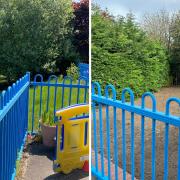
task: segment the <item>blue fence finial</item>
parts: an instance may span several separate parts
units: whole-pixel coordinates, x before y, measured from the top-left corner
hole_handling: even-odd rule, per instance
[[[54,79],[56,84],[58,79],[56,75],[50,75],[48,79],[48,83],[52,80]]]
[[[7,90],[8,94],[8,102],[11,100],[12,96],[12,88],[9,86]]]
[[[40,82],[43,82],[43,76],[40,74],[36,74],[34,78],[34,82],[38,82],[37,81],[38,76],[40,78]]]
[[[66,80],[70,80],[70,84],[73,80],[71,76],[66,76],[63,78],[63,82],[64,84]]]
[[[171,102],[176,102],[179,106],[180,109],[180,99],[179,99],[175,97],[172,97],[168,99],[166,103],[166,115],[169,115],[170,113],[170,106]]]
[[[29,83],[31,80],[31,76],[30,72],[27,72],[27,76]]]
[[[156,109],[156,99],[154,95],[150,92],[147,92],[143,94],[142,97],[142,108],[145,108],[145,99],[146,97],[150,97],[152,101],[152,109],[155,113]]]
[[[116,100],[116,90],[114,86],[110,84],[106,86],[105,89],[105,94],[106,98],[110,98],[109,93],[110,88],[112,92],[112,99],[115,100]]]
[[[96,89],[95,91],[96,87],[98,92],[97,95],[101,96],[101,88],[99,83],[97,82],[93,82],[92,85],[92,94],[97,94],[95,93]]]
[[[133,91],[129,88],[126,88],[122,90],[122,92],[121,99],[123,104],[125,101],[125,100],[126,96],[125,98],[126,93],[129,93],[130,97],[131,105],[134,105],[134,95]]]

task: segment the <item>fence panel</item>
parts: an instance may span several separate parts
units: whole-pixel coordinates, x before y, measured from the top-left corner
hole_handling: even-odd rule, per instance
[[[30,77],[30,73],[27,73],[25,76],[20,79],[5,91],[2,92],[0,96],[0,179],[3,180],[15,179],[16,167],[16,163],[21,157],[22,152],[27,133],[28,119],[28,101],[29,93]]]
[[[170,110],[171,110],[170,105],[175,102],[178,106],[178,112],[180,112],[180,99],[174,97],[170,98],[166,101],[165,113],[157,110],[157,104],[155,96],[149,92],[143,94],[142,97],[141,106],[135,105],[133,92],[128,88],[124,89],[121,94],[121,100],[117,99],[115,88],[111,85],[105,86],[105,93],[101,95],[102,89],[98,83],[92,83],[92,146],[93,150],[92,159],[92,174],[100,179],[114,179],[116,180],[121,179],[125,180],[129,178],[134,180],[137,173],[140,179],[150,179],[155,180],[157,177],[157,170],[162,171],[164,180],[168,179],[168,171],[169,167],[176,167],[177,172],[173,176],[173,178],[177,177],[178,180],[180,179],[180,116],[171,115]],[[175,132],[177,132],[177,141],[175,144],[177,148],[177,151],[173,150],[177,158],[177,162],[169,161],[170,152],[169,148],[170,140],[170,125],[172,128],[171,139],[175,136]],[[152,104],[151,109],[146,107],[146,99],[151,98]],[[146,141],[148,127],[150,130],[148,136],[151,141]],[[158,142],[162,142],[162,148],[159,150]],[[127,177],[127,165],[129,166],[128,171],[131,175]],[[162,137],[158,137],[161,133],[158,131],[162,130]],[[138,138],[134,131],[138,131]],[[126,132],[128,127],[129,127],[130,132]],[[162,156],[163,156],[162,161],[158,162]],[[103,162],[107,159],[107,165]],[[145,123],[150,123],[149,127]],[[139,174],[135,171],[140,171]],[[113,170],[112,167],[112,161],[113,163]],[[127,94],[128,96],[128,102],[127,99]],[[147,155],[149,159],[147,160]],[[157,169],[157,164],[159,169]],[[147,170],[149,174],[147,175]]]
[[[37,131],[39,127],[39,121],[43,112],[51,112],[55,115],[56,110],[67,106],[80,103],[84,103],[88,102],[88,89],[89,87],[87,78],[80,77],[78,80],[73,80],[73,78],[68,76],[64,77],[64,78],[53,75],[49,76],[48,80],[44,81],[43,77],[41,74],[37,74],[34,78],[34,82],[31,82],[30,94],[29,121],[29,130],[30,130],[32,134],[37,132]]]

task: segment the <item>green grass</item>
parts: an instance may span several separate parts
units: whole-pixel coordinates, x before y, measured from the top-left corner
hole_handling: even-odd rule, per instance
[[[16,160],[16,177],[18,177],[20,173],[21,167],[21,160]]]
[[[37,87],[36,90],[34,114],[34,126],[35,130],[38,130],[39,119],[41,118],[41,115],[39,115],[40,107],[40,87]],[[34,88],[32,87],[30,88],[29,105],[29,124],[28,129],[31,130],[32,126],[32,114],[33,100],[33,96]],[[42,86],[42,110],[41,114],[46,111],[47,96],[48,92],[48,87],[44,86],[43,88]],[[62,87],[58,87],[57,89],[56,106],[56,110],[60,109],[62,105]],[[50,87],[49,106],[49,111],[54,111],[54,95],[55,87]],[[64,88],[64,107],[68,106],[69,104],[69,96],[70,88],[68,87],[69,88]],[[71,100],[71,104],[76,104],[77,98],[78,89],[76,88],[72,88]],[[79,103],[83,103],[84,101],[84,97],[85,91],[84,89],[80,89],[79,98]],[[58,78],[58,83],[61,83],[62,81],[62,77]],[[87,95],[86,96],[88,102],[88,89],[87,91]],[[77,84],[77,81],[73,81],[73,84]],[[67,80],[66,83],[67,84],[71,83]]]

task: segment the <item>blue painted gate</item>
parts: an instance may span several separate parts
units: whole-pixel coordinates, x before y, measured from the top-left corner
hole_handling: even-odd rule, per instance
[[[52,111],[54,114],[56,110],[64,107],[70,105],[78,103],[87,103],[89,95],[88,94],[88,89],[89,87],[87,78],[81,77],[76,81],[69,77],[58,77],[54,75],[50,76],[47,81],[43,81],[43,76],[39,74],[36,75],[33,82],[30,81],[30,73],[28,73],[21,78],[15,83],[5,91],[0,94],[0,180],[7,180],[14,179],[16,175],[16,169],[17,161],[21,159],[22,153],[28,132],[31,134],[35,134],[39,129],[39,121],[43,112],[45,111],[47,112]]]
[[[170,114],[170,105],[175,102],[178,106],[180,113],[180,99],[174,97],[167,100],[165,109],[165,113],[158,111],[156,107],[157,103],[154,95],[148,92],[143,94],[142,97],[141,106],[135,105],[134,100],[134,95],[132,91],[128,87],[122,91],[121,100],[118,99],[116,93],[114,86],[108,84],[105,88],[105,92],[106,93],[102,94],[102,89],[98,83],[93,83],[92,86],[92,145],[94,152],[92,159],[92,174],[99,179],[113,179],[117,180],[120,179],[118,169],[120,165],[122,169],[123,180],[126,180],[127,176],[126,172],[127,170],[127,162],[130,166],[129,171],[132,180],[135,178],[136,169],[140,168],[140,179],[145,180],[145,148],[145,131],[146,133],[145,124],[147,121],[151,121],[152,128],[150,135],[152,139],[150,146],[151,154],[151,165],[149,169],[151,178],[149,179],[156,180],[156,174],[158,170],[156,164],[157,164],[156,143],[157,123],[162,123],[164,136],[162,140],[163,142],[163,149],[162,153],[164,158],[163,162],[161,165],[163,168],[163,179],[166,180],[168,179],[169,158],[169,132],[170,126],[177,129],[178,133],[177,144],[177,168],[176,166],[177,171],[173,178],[176,177],[180,180],[180,116],[175,116]],[[134,117],[138,115],[139,116],[140,126],[139,125],[140,133],[140,144],[135,144],[135,124],[136,119]],[[127,144],[127,133],[126,129],[127,114],[128,112],[130,116],[129,120],[130,122],[130,142],[131,143]],[[140,165],[136,167],[135,147],[140,146]],[[151,99],[152,103],[152,108],[148,109],[146,106],[146,99],[147,97]],[[129,158],[130,163],[127,160],[127,151],[128,147],[130,149]],[[111,168],[112,160],[115,166],[112,172]],[[120,143],[118,137],[121,132],[121,141]],[[104,158],[107,158],[107,164],[104,164]],[[119,128],[118,123],[121,122],[121,128]],[[120,109],[121,114],[116,113]],[[130,101],[127,101],[127,96]],[[117,120],[118,117],[121,120]],[[121,144],[119,149],[119,143]],[[107,172],[104,172],[106,168]],[[119,162],[120,156],[121,160]],[[113,178],[112,173],[114,176]]]
[[[29,94],[30,78],[30,74],[28,73],[24,76],[5,91],[3,91],[0,95],[0,180],[6,180],[13,179],[15,178],[16,170],[16,163],[21,157],[24,144],[24,143],[26,139],[28,123],[28,106]]]
[[[37,74],[34,78],[33,82],[31,82],[32,93],[30,95],[30,100],[32,103],[29,108],[30,112],[29,119],[29,128],[32,134],[36,133],[38,131],[39,127],[39,121],[43,112],[48,112],[52,111],[54,114],[54,119],[55,117],[55,113],[57,109],[60,109],[70,105],[84,103],[88,103],[89,98],[89,94],[88,90],[89,88],[88,79],[85,77],[81,77],[80,76],[78,80],[73,80],[73,78],[69,76],[61,77],[60,77],[53,75],[49,76],[48,80],[46,81],[43,80],[43,76],[41,74]]]

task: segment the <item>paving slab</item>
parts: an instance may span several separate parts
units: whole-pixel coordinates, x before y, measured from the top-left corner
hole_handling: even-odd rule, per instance
[[[108,161],[104,156],[104,162],[103,160],[104,166],[104,172],[105,176],[108,176],[108,168],[107,163],[108,165]],[[111,179],[114,180],[115,178],[115,166],[113,162],[111,162]],[[118,177],[119,179],[123,179],[123,169],[119,167],[118,168]],[[103,169],[101,167],[101,157],[99,153],[98,156],[98,168],[99,170]],[[95,158],[94,160],[95,156],[95,153],[92,149],[91,155],[92,153],[92,163],[95,164]],[[126,180],[130,180],[132,179],[131,174],[130,175],[127,171],[126,174]],[[93,177],[92,179],[94,180],[97,178]],[[135,178],[134,176],[134,180],[138,180]]]

